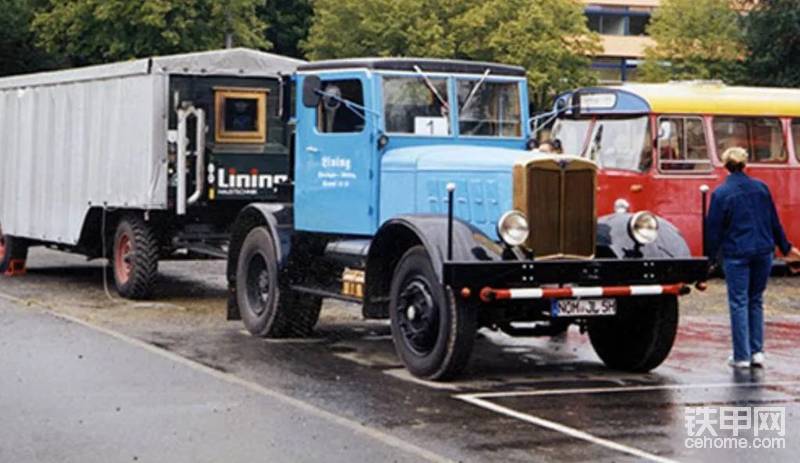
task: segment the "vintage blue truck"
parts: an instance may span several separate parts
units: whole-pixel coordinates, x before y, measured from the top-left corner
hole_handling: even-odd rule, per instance
[[[678,322],[678,297],[707,277],[707,259],[691,257],[685,241],[672,224],[645,211],[624,211],[598,218],[596,213],[597,165],[579,157],[537,151],[530,127],[526,76],[523,68],[499,64],[448,60],[387,58],[321,61],[301,65],[286,81],[287,101],[293,101],[293,113],[286,117],[287,129],[294,132],[286,185],[291,188],[290,200],[251,203],[241,211],[232,226],[228,251],[229,319],[241,318],[251,334],[265,338],[307,335],[317,322],[323,297],[361,303],[366,318],[389,318],[396,351],[412,375],[433,380],[451,379],[467,365],[479,327],[500,330],[513,336],[555,335],[574,322],[587,331],[598,356],[611,368],[640,372],[652,370],[665,360],[675,340]]]

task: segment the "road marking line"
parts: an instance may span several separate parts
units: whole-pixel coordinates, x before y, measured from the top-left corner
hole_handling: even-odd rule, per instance
[[[631,455],[638,458],[660,463],[673,463],[676,461],[670,459],[646,452],[642,450],[599,437],[565,425],[511,409],[468,394],[455,396],[459,399],[479,407],[544,428],[554,431],[601,446],[624,453]]]
[[[91,329],[170,360],[223,381],[246,388],[253,392],[275,399],[332,422],[350,429],[356,433],[372,438],[387,445],[417,456],[425,460],[433,462],[451,462],[455,461],[396,437],[368,427],[363,424],[335,414],[308,403],[231,374],[220,371],[161,348],[105,327],[99,326],[73,316],[57,312],[51,307],[38,301],[29,299],[23,299],[0,292],[0,298],[27,307],[34,305],[44,309],[48,313],[56,317]]]
[[[583,394],[624,392],[652,391],[657,390],[700,389],[704,388],[759,387],[800,386],[800,381],[777,381],[773,382],[720,383],[678,384],[648,385],[634,386],[604,387],[565,389],[552,389],[546,390],[524,391],[492,392],[464,394],[467,396],[479,398],[504,398],[537,396],[548,395],[560,395]]]

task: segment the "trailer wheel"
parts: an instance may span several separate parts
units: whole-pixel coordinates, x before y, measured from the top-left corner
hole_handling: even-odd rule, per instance
[[[138,216],[130,215],[122,219],[118,224],[114,238],[111,259],[113,266],[115,283],[119,294],[123,297],[136,300],[145,299],[151,295],[153,286],[157,276],[159,251],[158,241],[151,227]]]
[[[0,274],[5,273],[9,268],[12,262],[16,260],[24,261],[27,259],[28,251],[28,245],[24,240],[10,236],[4,235],[0,227]]]
[[[414,246],[407,251],[400,260],[393,274],[390,292],[390,314],[393,340],[397,353],[407,368],[413,375],[430,380],[443,380],[451,378],[461,372],[468,362],[473,346],[477,328],[477,314],[474,309],[456,301],[451,290],[440,283],[433,268],[431,260],[423,246]]]
[[[676,296],[659,296],[657,297],[638,297],[619,301],[618,314],[613,317],[594,318],[589,321],[588,330],[591,343],[598,355],[609,368],[634,372],[647,372],[659,366],[667,357],[674,343],[678,327],[678,302]]]
[[[322,301],[319,297],[304,295],[290,290],[281,280],[273,238],[265,227],[257,227],[250,231],[242,244],[237,265],[236,280],[236,295],[242,320],[250,333],[259,337],[302,337],[310,334],[319,317]]]

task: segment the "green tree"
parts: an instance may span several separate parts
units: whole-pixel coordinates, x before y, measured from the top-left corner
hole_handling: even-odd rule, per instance
[[[488,0],[481,2],[465,0],[315,0],[314,17],[308,38],[302,45],[310,59],[338,58],[360,56],[419,56],[496,61],[523,66],[528,70],[532,100],[540,107],[547,105],[554,94],[562,90],[594,82],[589,67],[591,55],[599,51],[599,38],[588,30],[581,3],[574,0]]]
[[[739,14],[731,6],[730,0],[664,0],[659,8],[654,13],[647,31],[655,42],[654,46],[646,48],[644,62],[640,75],[643,80],[656,81],[687,79],[713,79],[730,80],[735,79],[740,71],[740,65],[745,53]]]
[[[745,65],[745,80],[748,84],[788,87],[800,87],[800,0],[763,0],[756,5],[746,18],[745,39],[749,52]]]
[[[47,51],[65,56],[73,66],[128,59],[136,57],[220,48],[224,46],[226,34],[231,33],[235,45],[261,48],[267,48],[271,45],[264,37],[266,25],[256,14],[256,8],[264,0],[230,0],[223,2],[216,0],[144,0],[137,2],[122,0],[50,0],[49,7],[36,14],[33,24],[39,44]]]
[[[266,23],[270,25],[266,32],[266,37],[273,45],[272,52],[282,55],[302,58],[303,54],[299,47],[299,43],[307,36],[313,15],[313,11],[310,0],[268,0],[258,8],[258,14]]]
[[[0,75],[17,74],[47,69],[57,65],[55,59],[36,46],[34,33],[31,29],[31,23],[34,17],[35,9],[47,1],[15,0],[0,0],[0,49]]]

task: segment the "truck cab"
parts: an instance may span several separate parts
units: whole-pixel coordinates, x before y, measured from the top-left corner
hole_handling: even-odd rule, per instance
[[[678,297],[706,277],[707,260],[691,258],[683,237],[672,224],[643,210],[596,216],[597,166],[592,160],[562,154],[555,156],[532,148],[525,69],[502,64],[411,58],[326,60],[300,65],[292,78],[295,115],[291,179],[292,201],[255,203],[242,210],[233,226],[228,265],[230,318],[241,318],[252,335],[267,337],[308,335],[319,317],[322,298],[335,298],[360,304],[366,318],[390,318],[396,352],[413,375],[437,381],[454,377],[466,367],[478,328],[499,330],[513,336],[555,335],[575,323],[586,329],[599,356],[609,367],[648,372],[666,359],[677,331]]]

